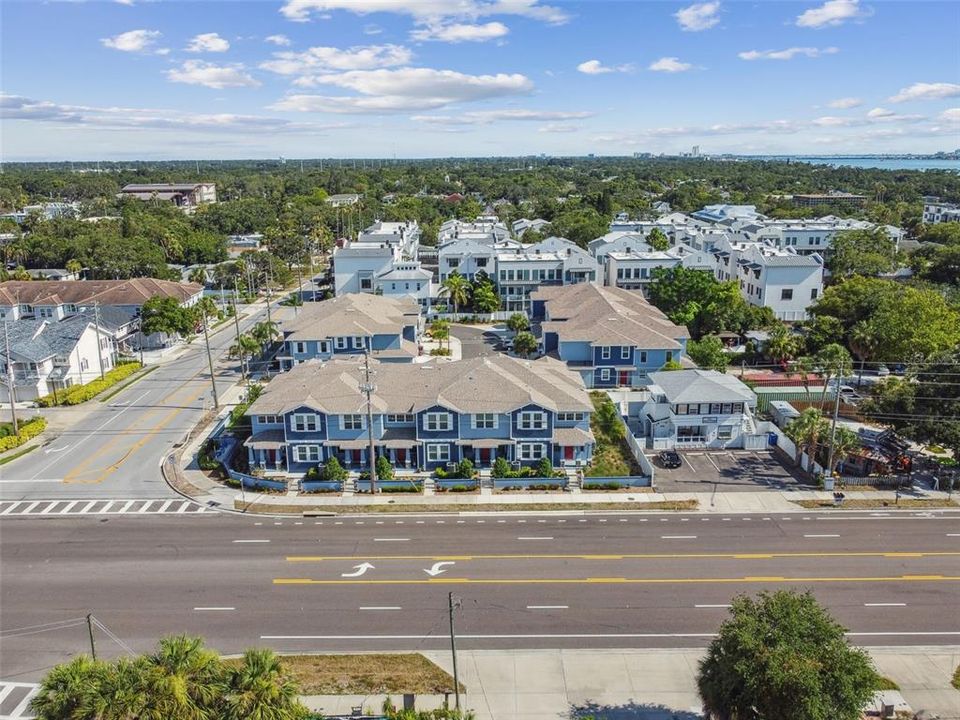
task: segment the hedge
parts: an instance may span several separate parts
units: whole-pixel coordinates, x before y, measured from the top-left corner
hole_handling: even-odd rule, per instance
[[[47,423],[46,419],[38,416],[19,424],[20,435],[10,435],[0,438],[0,452],[4,452],[20,446],[42,433],[46,429]]]
[[[68,406],[77,405],[89,400],[137,372],[143,366],[138,362],[129,362],[118,365],[106,373],[103,379],[98,378],[91,382],[81,385],[77,385],[58,392],[55,399],[53,394],[44,396],[37,400],[37,404],[42,407],[51,407],[57,405]]]

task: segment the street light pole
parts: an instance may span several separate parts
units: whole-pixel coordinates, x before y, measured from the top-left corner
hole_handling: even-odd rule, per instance
[[[4,319],[3,324],[4,331],[5,353],[7,362],[6,375],[9,403],[10,401],[11,418],[15,436],[19,437],[19,427],[16,414],[15,401],[15,385],[13,373],[13,365],[10,350],[8,330],[8,323]]]
[[[369,349],[364,352],[364,381],[360,384],[360,389],[366,396],[366,408],[370,480],[371,484],[371,496],[375,495],[377,491],[377,482],[376,459],[373,432],[371,397],[376,388],[371,379],[372,375],[369,364]]]
[[[460,711],[460,697],[459,680],[455,634],[454,610],[460,607],[460,600],[454,598],[453,592],[449,592],[448,597],[448,603],[449,623],[454,685],[455,701],[455,710]]]
[[[219,402],[211,351],[209,343],[208,327],[209,323],[209,316],[204,309],[203,313],[204,315],[203,329],[206,351],[207,356],[212,388],[212,394],[215,410],[219,410]]]
[[[238,289],[237,280],[236,276],[234,279],[235,291],[233,299],[233,306],[236,332],[237,348],[240,362],[241,376],[242,380],[246,380],[246,371],[244,363],[244,352],[241,341],[241,336],[239,323],[237,299]]]
[[[836,381],[836,390],[834,402],[834,407],[831,424],[830,439],[826,471],[828,476],[832,477],[832,473],[834,453],[835,434],[839,409],[841,380],[842,380],[842,363],[838,363]]]

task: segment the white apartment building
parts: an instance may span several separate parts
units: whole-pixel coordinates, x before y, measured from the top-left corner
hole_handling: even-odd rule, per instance
[[[473,282],[478,272],[482,271],[492,278],[496,272],[496,260],[499,253],[509,253],[517,251],[509,247],[505,248],[500,248],[471,239],[457,239],[446,243],[438,249],[438,269],[440,283],[444,282],[452,273],[456,272]]]
[[[791,249],[781,249],[765,243],[728,241],[720,244],[714,252],[717,262],[715,275],[719,281],[737,281],[743,297],[753,305],[771,308],[778,319],[784,321],[801,321],[809,318],[808,307],[823,294],[823,261],[821,255],[800,255]]]
[[[621,231],[612,231],[589,242],[587,250],[599,261],[603,262],[606,255],[611,252],[648,252],[654,249],[646,242],[646,234],[641,232]]]
[[[530,294],[542,286],[578,284],[584,282],[599,282],[601,278],[601,266],[591,255],[569,240],[554,237],[526,247],[521,252],[501,253],[497,255],[495,280],[505,310],[527,312],[531,310]]]
[[[939,197],[931,196],[923,196],[923,223],[933,224],[945,222],[960,222],[960,204],[951,203],[942,201]]]
[[[659,268],[668,269],[679,266],[691,269],[707,271],[713,274],[716,269],[716,260],[712,253],[694,249],[684,245],[677,245],[665,251],[613,251],[606,254],[603,259],[605,285],[630,290],[640,290],[647,298],[649,286],[653,279],[655,270]]]
[[[396,298],[411,297],[417,301],[423,308],[428,308],[435,293],[436,289],[433,283],[433,273],[423,268],[418,261],[400,261],[392,263],[390,267],[376,275],[373,280],[374,292],[383,296]]]
[[[537,232],[542,232],[544,227],[550,225],[549,221],[540,218],[532,219],[522,218],[512,222],[512,228],[513,236],[518,239],[522,238],[523,234],[529,229],[533,229]]]
[[[511,238],[511,231],[495,216],[480,216],[471,222],[455,219],[448,220],[441,225],[437,234],[437,247],[453,240],[468,239],[487,244],[492,244]]]
[[[419,246],[419,241],[422,233],[417,221],[401,222],[386,222],[378,220],[371,225],[358,233],[356,243],[362,245],[372,244],[377,245],[385,244],[396,250],[402,260],[416,260]]]

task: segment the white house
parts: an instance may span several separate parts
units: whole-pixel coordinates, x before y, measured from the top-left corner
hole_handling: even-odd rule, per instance
[[[495,274],[496,259],[498,254],[502,252],[507,253],[514,252],[513,248],[504,248],[498,249],[493,245],[480,242],[476,240],[463,238],[447,242],[438,249],[438,257],[439,279],[442,284],[450,274],[456,272],[472,281],[481,270],[491,276]]]
[[[374,277],[389,270],[395,261],[400,259],[395,248],[387,244],[363,244],[346,242],[343,246],[336,249],[331,259],[335,295],[342,295],[347,293],[374,292]]]
[[[375,275],[373,280],[374,292],[387,297],[400,298],[407,297],[415,299],[421,307],[428,308],[435,293],[436,289],[433,283],[433,272],[423,268],[418,261],[399,261],[391,264],[391,266]]]
[[[362,245],[387,245],[397,250],[401,260],[416,260],[422,231],[416,221],[402,222],[384,222],[378,220],[370,226],[359,232],[356,243]]]
[[[522,218],[512,222],[512,229],[514,237],[520,239],[527,230],[532,229],[537,232],[542,232],[543,228],[549,225],[549,221],[540,218],[532,219]]]
[[[497,255],[495,281],[505,309],[510,311],[531,312],[530,294],[542,286],[578,284],[584,282],[598,282],[601,278],[601,267],[595,258],[574,243],[564,238],[551,237],[539,243],[526,246],[519,252],[501,253]]]
[[[939,197],[931,196],[924,196],[923,201],[924,205],[923,210],[923,222],[931,224],[946,222],[960,222],[960,204],[953,203],[942,201]]]

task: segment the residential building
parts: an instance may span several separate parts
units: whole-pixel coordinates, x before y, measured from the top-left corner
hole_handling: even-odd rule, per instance
[[[657,269],[669,269],[680,266],[689,269],[706,271],[714,274],[716,266],[716,259],[712,253],[691,248],[685,245],[677,245],[664,251],[644,251],[610,252],[604,256],[604,284],[630,290],[639,290],[647,297],[649,285],[653,280]]]
[[[753,413],[756,407],[756,395],[743,383],[734,376],[712,370],[690,369],[684,370],[649,373],[648,398],[632,406],[628,414],[629,424],[636,435],[647,439],[648,448],[657,449],[702,447],[707,448],[733,448],[744,447],[744,438],[756,434]]]
[[[33,268],[27,270],[33,280],[50,280],[54,281],[75,280],[79,280],[80,273],[71,271],[63,268]]]
[[[422,327],[419,304],[410,297],[396,298],[371,294],[358,293],[339,296],[321,302],[304,304],[295,318],[283,325],[283,351],[277,358],[283,370],[310,360],[328,360],[336,356],[370,353],[372,357],[386,361],[411,361],[419,355],[419,340]]]
[[[717,261],[715,277],[722,281],[734,280],[738,283],[743,297],[751,304],[762,307],[770,307],[778,319],[784,321],[802,321],[809,317],[808,309],[823,293],[823,260],[819,254],[801,255],[790,249],[777,248],[767,243],[757,242],[736,242],[724,241],[713,251]]]
[[[151,183],[149,184],[129,184],[123,187],[117,197],[121,198],[130,197],[145,201],[158,200],[172,203],[178,207],[191,209],[203,204],[217,203],[216,185],[212,183]]]
[[[356,242],[361,245],[373,244],[378,245],[385,244],[395,249],[401,260],[417,260],[421,230],[416,221],[402,222],[386,222],[378,220],[370,226],[359,232]]]
[[[953,203],[942,201],[939,197],[931,196],[923,196],[923,223],[933,224],[945,222],[960,222],[960,204]]]
[[[863,206],[867,200],[867,196],[837,191],[833,191],[828,193],[814,194],[805,194],[793,195],[792,199],[794,204],[800,207],[814,207],[824,205],[851,205],[859,207]]]
[[[530,312],[531,308],[530,296],[539,288],[554,285],[571,285],[598,282],[601,277],[600,264],[588,253],[567,239],[552,237],[538,243],[526,246],[519,252],[499,253],[497,257],[495,281],[506,311]]]
[[[527,230],[532,229],[537,232],[542,232],[544,227],[548,226],[550,222],[540,218],[533,219],[521,218],[513,222],[511,226],[514,238],[520,239]]]
[[[605,262],[605,256],[611,252],[648,252],[653,250],[646,240],[646,236],[650,232],[612,231],[589,242],[587,248],[590,253],[601,263]]]
[[[436,288],[433,282],[433,272],[423,267],[419,261],[396,261],[387,269],[381,271],[373,277],[374,293],[387,297],[396,298],[409,298],[414,300],[425,309],[429,307],[436,292]]]
[[[728,220],[755,220],[761,216],[757,211],[755,205],[742,205],[718,204],[706,206],[700,210],[690,213],[691,217],[700,220],[713,223],[717,223]]]
[[[441,246],[450,240],[468,239],[491,245],[511,238],[510,230],[501,222],[497,216],[479,216],[473,221],[469,222],[457,219],[446,220],[440,227],[437,236],[437,247]]]
[[[113,337],[106,327],[97,328],[95,319],[86,314],[77,314],[58,322],[48,319],[25,319],[15,322],[4,322],[3,332],[7,334],[6,342],[0,344],[0,402],[10,402],[7,376],[8,368],[12,367],[14,400],[18,402],[32,401],[76,384],[83,384],[99,378],[101,367],[105,373],[116,365],[117,349]],[[8,359],[5,348],[8,344],[10,352]]]
[[[43,220],[51,220],[59,218],[75,218],[80,209],[80,202],[67,203],[63,202],[49,202],[24,206],[21,210],[0,214],[0,220],[11,220],[21,225],[31,215],[36,215]]]
[[[253,433],[245,443],[251,467],[277,473],[302,473],[335,457],[343,466],[362,471],[368,467],[369,435],[371,431],[376,454],[386,456],[395,467],[434,470],[467,458],[480,468],[490,467],[498,456],[523,465],[534,465],[546,456],[554,465],[585,463],[592,457],[595,441],[589,427],[593,406],[578,375],[550,359],[529,362],[498,355],[450,363],[436,362],[405,364],[372,361],[375,387],[370,398],[372,424],[368,431],[367,399],[358,386],[363,376],[361,361],[345,359],[301,364],[272,380],[248,410]]]
[[[456,272],[473,282],[478,272],[483,272],[492,278],[496,275],[496,261],[499,254],[512,252],[510,248],[499,248],[495,245],[488,244],[472,239],[463,238],[449,241],[438,248],[438,271],[440,284],[444,282],[450,274]]]
[[[325,202],[335,208],[352,206],[360,202],[362,195],[355,193],[344,193],[340,194],[335,194],[328,196],[325,200]]]
[[[539,288],[531,297],[533,318],[542,320],[541,331],[544,351],[566,363],[570,369],[580,373],[586,386],[592,388],[635,386],[644,384],[648,373],[661,369],[666,363],[682,361],[689,335],[686,328],[674,324],[658,309],[647,302],[641,294],[615,287],[604,287],[591,282],[572,286]]]

